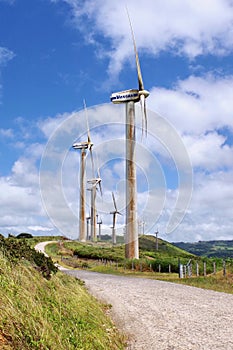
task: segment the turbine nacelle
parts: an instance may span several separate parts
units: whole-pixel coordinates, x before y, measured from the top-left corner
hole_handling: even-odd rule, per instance
[[[149,93],[147,90],[143,90],[139,91],[138,89],[128,89],[130,90],[125,90],[118,92],[112,93],[111,98],[110,96],[111,102],[113,102],[115,104],[125,103],[130,101],[139,102],[141,98],[142,94],[146,99],[149,95]]]
[[[90,143],[88,141],[86,142],[78,142],[73,144],[72,147],[75,149],[87,149],[93,146],[93,144],[92,142],[90,146]]]
[[[130,90],[126,90],[118,92],[112,93],[111,98],[110,96],[111,102],[112,102],[116,104],[129,102],[130,101],[138,102],[140,99],[139,90],[135,89],[128,89]]]
[[[92,185],[96,185],[101,182],[101,178],[93,178],[95,179],[91,179],[87,180],[87,183]]]

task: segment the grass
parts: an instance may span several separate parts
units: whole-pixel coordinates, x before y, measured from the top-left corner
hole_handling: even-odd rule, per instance
[[[204,277],[204,276],[188,278],[180,279],[171,279],[171,282],[175,282],[178,283],[192,286],[205,289],[232,294],[233,294],[233,275],[229,271],[225,277],[222,272],[218,272],[216,275],[211,275]]]
[[[15,265],[10,264],[0,252],[0,348],[4,350],[20,349],[21,350],[32,350],[36,349],[41,350],[66,350],[77,349],[88,350],[125,349],[124,338],[117,330],[107,315],[108,307],[99,302],[87,293],[86,289],[80,281],[76,279],[59,272],[48,280],[44,278],[25,260]]]
[[[131,276],[149,278],[178,283],[180,283],[193,286],[233,294],[233,280],[232,278],[233,268],[231,260],[227,266],[227,273],[226,277],[223,276],[221,259],[204,259],[198,258],[200,275],[203,274],[203,261],[207,261],[207,277],[202,276],[198,277],[194,276],[190,278],[179,279],[178,273],[167,273],[167,266],[168,262],[173,263],[172,267],[176,266],[179,257],[175,256],[168,257],[167,250],[171,251],[172,248],[169,245],[168,250],[164,246],[165,255],[160,251],[156,261],[161,262],[161,266],[164,268],[163,273],[155,272],[149,270],[148,265],[152,260],[147,260],[141,259],[137,262],[135,262],[134,270],[132,270],[132,261],[125,262],[123,259],[124,246],[120,246],[114,247],[90,243],[86,244],[82,244],[78,242],[67,242],[59,248],[57,244],[49,244],[46,248],[46,252],[56,260],[60,257],[59,253],[63,254],[62,264],[68,267],[75,268],[80,268],[84,267],[92,271],[110,274]],[[82,253],[80,258],[73,257],[73,249],[77,249],[79,246],[81,252],[85,251],[84,258],[82,258]],[[217,275],[210,274],[213,269],[213,261],[217,261]],[[113,252],[116,248],[116,255],[119,259],[119,264],[108,257],[114,257]],[[140,270],[146,260],[147,268],[142,271]],[[181,256],[180,261],[185,260],[183,251],[181,249]],[[100,260],[100,255],[107,259],[103,264]],[[88,259],[88,252],[92,252],[91,259]],[[149,247],[144,245],[146,253]],[[157,253],[152,250],[152,255]],[[109,251],[112,252],[110,256],[108,255]],[[93,256],[99,257],[95,260]],[[173,251],[177,254],[177,250]],[[186,256],[190,257],[190,253]],[[121,252],[121,257],[118,253]],[[194,271],[195,266],[193,266]]]

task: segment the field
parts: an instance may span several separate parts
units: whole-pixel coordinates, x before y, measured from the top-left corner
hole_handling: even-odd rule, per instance
[[[67,241],[51,244],[46,247],[46,251],[53,259],[61,264],[71,268],[83,268],[102,273],[121,274],[130,276],[151,278],[169,281],[228,293],[233,293],[233,263],[232,259],[226,260],[225,273],[223,269],[223,260],[219,258],[207,258],[199,257],[184,251],[163,240],[159,240],[159,248],[156,252],[154,237],[142,236],[139,241],[140,251],[140,260],[126,260],[124,257],[124,245],[113,246],[109,243],[104,242],[100,243],[80,243],[76,241],[69,242]],[[179,263],[186,264],[191,261],[192,274],[183,278],[179,278]],[[197,264],[198,266],[198,275],[197,272]]]
[[[34,259],[32,262],[33,252],[25,242],[12,239],[4,239],[1,235],[0,255],[0,349],[5,350],[21,349],[26,350],[68,350],[81,349],[86,350],[125,349],[125,337],[119,333],[107,315],[110,307],[99,302],[88,293],[82,282],[60,272],[52,271],[44,277],[43,271]],[[45,255],[39,253],[43,260]],[[22,248],[16,250],[17,245]],[[26,253],[30,260],[26,259]],[[22,250],[24,257],[20,254]]]

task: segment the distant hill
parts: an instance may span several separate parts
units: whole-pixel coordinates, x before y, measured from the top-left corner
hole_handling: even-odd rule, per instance
[[[213,240],[211,241],[200,241],[192,243],[178,242],[172,244],[175,245],[175,246],[185,250],[191,253],[199,256],[203,256],[211,258],[211,257],[226,258],[233,258],[233,240]]]
[[[143,235],[139,237],[139,248],[141,253],[149,253],[146,255],[150,255],[156,258],[158,255],[164,258],[167,257],[180,257],[189,258],[193,255],[196,255],[186,251],[181,247],[179,247],[173,244],[159,238],[158,239],[158,252],[156,249],[156,239],[154,236],[150,235]]]

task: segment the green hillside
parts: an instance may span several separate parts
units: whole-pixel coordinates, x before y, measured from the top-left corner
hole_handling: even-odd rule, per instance
[[[210,241],[202,241],[191,243],[177,242],[179,243],[173,243],[175,246],[185,250],[191,253],[199,256],[203,256],[211,258],[213,257],[220,258],[233,258],[233,240],[214,240]]]
[[[164,240],[160,239],[158,239],[158,250],[156,250],[156,238],[153,236],[148,235],[144,235],[139,238],[139,244],[140,254],[141,256],[148,255],[152,257],[174,257],[185,258],[189,259],[194,255]]]
[[[73,268],[83,268],[83,267],[96,270],[96,265],[106,264],[108,262],[118,264],[119,267],[123,267],[126,269],[132,269],[132,261],[129,259],[125,259],[125,244],[119,244],[114,246],[109,242],[89,242],[83,243],[76,241],[65,241],[57,243],[51,244],[46,247],[46,251],[48,255],[52,256],[54,260],[62,261],[62,263]],[[193,255],[180,249],[161,239],[158,240],[158,250],[156,250],[156,240],[154,236],[144,235],[139,238],[139,253],[140,259],[134,261],[134,268],[137,270],[149,271],[151,270],[155,271],[168,272],[170,268],[172,271],[177,273],[179,262],[186,264],[193,257]]]
[[[56,272],[55,266],[42,254],[36,252],[28,246],[24,240],[11,239],[5,239],[0,234],[0,350],[72,350],[79,349],[88,350],[125,349],[124,338],[118,332],[106,314],[108,306],[102,304],[88,294],[82,282],[60,272]],[[47,272],[44,276],[44,266],[47,266]],[[36,260],[38,256],[42,258]]]

